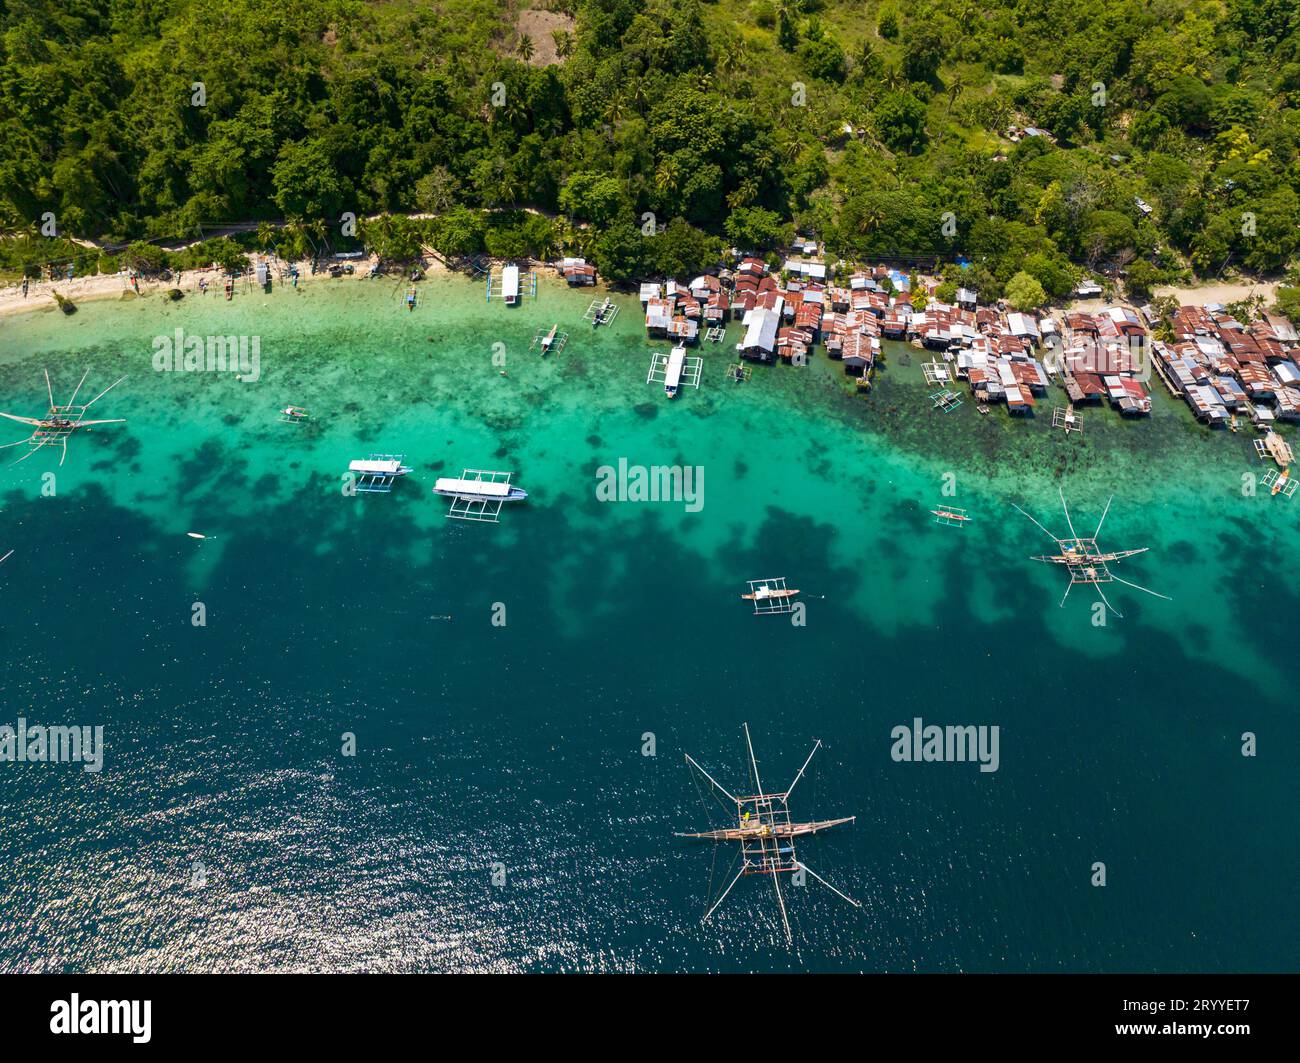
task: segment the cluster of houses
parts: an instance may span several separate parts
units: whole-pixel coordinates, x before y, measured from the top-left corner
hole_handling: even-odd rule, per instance
[[[1288,318],[1266,313],[1249,325],[1238,322],[1224,306],[1181,306],[1172,319],[1173,343],[1155,343],[1154,366],[1172,392],[1183,397],[1199,420],[1210,425],[1236,426],[1239,418],[1247,418],[1258,428],[1267,429],[1277,421],[1300,421],[1300,336]]]
[[[1300,421],[1300,335],[1288,319],[1268,314],[1245,326],[1221,306],[1183,306],[1173,318],[1174,343],[1155,342],[1149,333],[1150,317],[1121,305],[1042,316],[979,304],[977,293],[960,287],[949,304],[935,298],[936,283],[914,292],[910,276],[884,267],[858,270],[842,285],[829,281],[825,264],[810,258],[788,259],[778,275],[760,258],[747,257],[733,270],[698,277],[690,282],[640,285],[648,334],[680,344],[721,339],[726,323],[737,319],[744,327],[736,350],[745,360],[802,364],[817,344],[865,384],[880,356],[882,338],[903,341],[936,353],[926,378],[963,381],[982,408],[1003,403],[1012,414],[1030,414],[1054,384],[1063,387],[1072,405],[1108,404],[1124,417],[1143,417],[1153,409],[1148,386],[1151,370],[1207,424],[1236,424],[1238,415],[1264,429],[1277,420]]]
[[[827,283],[827,269],[824,263],[798,258],[785,262],[784,277],[772,274],[763,260],[750,256],[719,276],[703,275],[684,286],[674,281],[640,286],[648,334],[682,343],[694,343],[704,336],[718,340],[727,321],[739,320],[744,329],[736,350],[743,359],[767,363],[779,360],[797,364],[806,359],[815,345],[822,342],[831,358],[843,361],[847,373],[867,377],[879,357],[881,336],[905,337],[905,324],[911,314],[906,277],[884,269],[855,273],[846,288]]]
[[[1063,330],[1055,319],[979,305],[977,292],[959,287],[951,305],[938,301],[931,290],[913,293],[911,276],[882,266],[856,271],[844,286],[828,282],[824,263],[799,257],[786,260],[781,275],[772,274],[763,260],[751,257],[719,276],[704,275],[684,285],[674,281],[640,286],[648,334],[686,345],[706,337],[719,339],[725,322],[738,318],[744,327],[737,349],[742,358],[762,362],[803,362],[817,343],[823,344],[829,357],[842,361],[846,372],[867,380],[880,355],[882,339],[899,340],[936,352],[947,365],[935,378],[964,380],[981,406],[1004,403],[1013,414],[1030,414],[1052,384],[1059,381],[1075,403],[1108,402],[1126,416],[1149,414],[1152,401],[1141,379],[1149,346],[1145,325],[1134,312],[1120,307],[1067,315]]]
[[[1151,412],[1152,402],[1144,380],[1147,376],[1151,344],[1146,324],[1138,313],[1126,307],[1110,306],[1094,312],[1074,311],[1065,314],[1059,364],[1068,398],[1075,404],[1097,404],[1107,401],[1124,416],[1144,416]]]

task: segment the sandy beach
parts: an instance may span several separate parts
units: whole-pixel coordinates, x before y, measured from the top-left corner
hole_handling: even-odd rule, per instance
[[[25,297],[19,281],[0,287],[0,318],[32,312],[55,312],[59,309],[54,293],[69,299],[75,304],[104,299],[129,299],[159,295],[177,287],[187,295],[200,293],[200,280],[206,280],[208,294],[220,297],[223,291],[224,277],[220,269],[214,266],[203,269],[186,270],[168,280],[143,276],[138,279],[138,290],[125,270],[110,274],[97,274],[58,281],[30,281]],[[346,260],[355,270],[343,277],[368,279],[379,264],[378,256]],[[288,278],[289,262],[274,256],[252,256],[251,261],[267,261],[276,283],[291,283]],[[312,274],[310,258],[297,261],[300,285],[333,279],[324,269]],[[425,274],[445,272],[449,267],[439,258],[427,254],[422,261]],[[250,273],[236,280],[237,292],[252,282]],[[386,276],[397,276],[397,272],[387,272]]]

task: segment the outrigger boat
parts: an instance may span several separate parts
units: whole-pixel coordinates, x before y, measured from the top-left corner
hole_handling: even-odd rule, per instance
[[[751,593],[742,594],[740,597],[745,600],[760,602],[790,599],[801,593],[799,589],[778,588],[767,584],[761,584]]]
[[[1017,505],[1012,505],[1053,540],[1059,551],[1056,555],[1035,556],[1030,559],[1049,564],[1064,567],[1069,575],[1066,588],[1059,604],[1063,606],[1073,586],[1079,584],[1092,585],[1107,612],[1123,617],[1109,602],[1102,589],[1103,584],[1118,582],[1149,595],[1169,601],[1168,597],[1120,577],[1111,571],[1110,565],[1148,551],[1147,547],[1115,551],[1104,551],[1097,543],[1112,500],[1108,499],[1096,529],[1091,537],[1079,537],[1073,525],[1062,489],[1058,484],[1058,492],[1069,534],[1069,538],[1058,538],[1034,517]]]
[[[14,464],[25,460],[41,448],[47,446],[57,446],[61,448],[60,467],[66,459],[68,438],[78,429],[89,429],[95,426],[118,423],[123,423],[124,419],[108,419],[86,420],[85,415],[89,408],[126,378],[121,377],[83,405],[76,405],[76,399],[88,374],[89,369],[83,375],[67,404],[62,405],[55,403],[48,371],[44,371],[50,405],[44,418],[25,417],[9,413],[0,413],[1,417],[32,427],[34,431],[28,438],[1,445],[0,449],[25,444],[30,448],[27,454],[17,460]]]
[[[395,480],[412,472],[413,468],[402,464],[403,455],[387,454],[373,454],[367,459],[352,460],[348,465],[349,470],[355,477],[356,491],[364,493],[390,493]]]
[[[434,493],[456,499],[491,502],[512,502],[525,500],[528,496],[525,490],[513,484],[486,479],[468,478],[438,478],[433,489]]]
[[[303,408],[290,405],[279,411],[279,419],[284,422],[289,423],[300,423],[309,419],[310,415],[308,411]]]
[[[408,310],[412,311],[416,308],[417,296],[415,287],[409,289],[406,299]]]
[[[513,472],[465,468],[459,477],[444,477],[437,480],[433,489],[434,493],[451,499],[447,518],[485,523],[499,523],[499,514],[505,503],[527,500],[527,492],[511,483]]]
[[[606,323],[610,320],[614,305],[611,298],[607,297],[597,306],[593,306],[593,310],[590,311],[592,324],[594,328]]]
[[[822,743],[818,740],[793,780],[783,792],[764,791],[747,724],[743,724],[750,770],[746,788],[754,793],[735,797],[687,753],[686,762],[706,780],[724,809],[732,809],[733,820],[719,829],[677,833],[677,837],[740,844],[740,851],[736,859],[740,866],[734,877],[709,904],[702,921],[707,922],[744,875],[768,875],[773,883],[787,943],[793,939],[780,882],[781,874],[795,875],[804,872],[855,907],[861,907],[860,903],[834,886],[795,855],[795,840],[855,822],[854,816],[808,821],[793,820],[788,801]],[[802,877],[792,882],[802,883]]]
[[[941,521],[962,523],[973,519],[962,510],[957,510],[942,508],[929,511]]]
[[[540,351],[542,356],[547,355],[555,341],[558,329],[558,322],[551,329],[542,339],[540,345]]]
[[[1271,486],[1271,495],[1275,496],[1284,492],[1292,478],[1288,468],[1284,468],[1274,480]]]

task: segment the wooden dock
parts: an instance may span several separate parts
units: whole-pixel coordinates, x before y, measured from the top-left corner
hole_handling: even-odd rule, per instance
[[[1289,443],[1275,431],[1270,431],[1263,441],[1263,451],[1273,458],[1280,468],[1287,469],[1294,461],[1293,451]]]

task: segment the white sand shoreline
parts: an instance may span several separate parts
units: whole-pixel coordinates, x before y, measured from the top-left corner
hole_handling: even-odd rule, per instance
[[[30,313],[60,311],[55,292],[77,305],[86,302],[137,296],[143,298],[160,295],[177,288],[186,295],[199,294],[199,280],[206,280],[208,294],[223,295],[225,277],[220,267],[210,266],[202,269],[187,269],[167,280],[154,277],[139,277],[137,290],[126,269],[112,274],[94,274],[61,281],[30,281],[27,294],[23,294],[21,282],[11,283],[0,289],[0,318]],[[330,260],[326,263],[351,264],[355,273],[343,275],[355,279],[369,279],[378,264],[378,256],[372,255],[358,259]],[[250,256],[250,261],[266,261],[277,284],[291,284],[288,274],[290,262],[270,254]],[[312,275],[310,258],[297,261],[300,285],[310,284],[321,278],[330,279],[327,271],[318,267],[317,274]],[[421,264],[426,275],[451,272],[442,260],[427,255]],[[397,278],[401,270],[382,275]]]

